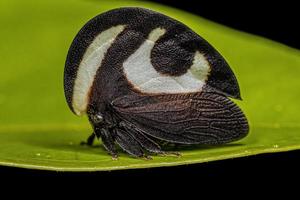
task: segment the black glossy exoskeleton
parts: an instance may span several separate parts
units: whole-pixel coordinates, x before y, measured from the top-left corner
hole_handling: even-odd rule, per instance
[[[146,152],[157,153],[164,153],[159,144],[160,140],[176,144],[222,144],[238,140],[246,136],[249,130],[247,121],[243,113],[228,97],[240,99],[240,93],[237,81],[232,71],[222,56],[206,41],[186,26],[181,23],[162,14],[141,8],[119,8],[97,16],[88,22],[79,32],[70,47],[65,66],[64,81],[65,95],[69,106],[74,113],[78,115],[87,114],[94,131],[87,143],[91,145],[95,136],[102,139],[103,144],[107,150],[113,157],[117,156],[115,142],[125,151],[133,156],[144,157]]]

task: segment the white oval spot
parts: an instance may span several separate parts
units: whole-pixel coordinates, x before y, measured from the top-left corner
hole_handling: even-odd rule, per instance
[[[89,46],[84,54],[83,58],[79,66],[77,73],[73,90],[72,105],[74,110],[77,115],[83,115],[86,111],[89,99],[89,93],[93,83],[96,73],[98,69],[101,65],[101,63],[104,58],[105,54],[110,46],[111,46],[115,39],[118,35],[120,33],[124,30],[125,26],[123,25],[119,25],[110,28],[100,33],[93,41]]]
[[[166,30],[161,28],[155,28],[149,35],[147,40],[125,61],[123,65],[124,72],[127,78],[135,87],[135,88],[144,93],[179,93],[196,92],[200,92],[206,81],[210,71],[210,67],[208,62],[204,56],[196,50],[192,66],[186,73],[180,76],[174,76],[164,75],[157,72],[151,63],[151,51],[154,47],[155,43],[161,36],[165,34]]]

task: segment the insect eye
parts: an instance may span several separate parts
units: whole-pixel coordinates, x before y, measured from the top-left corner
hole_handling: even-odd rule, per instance
[[[91,120],[95,123],[99,123],[103,122],[103,117],[99,114],[95,114],[97,115],[91,115]]]

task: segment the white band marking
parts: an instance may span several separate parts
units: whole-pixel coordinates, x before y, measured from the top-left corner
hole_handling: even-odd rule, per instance
[[[118,34],[124,30],[125,26],[123,25],[119,25],[110,28],[102,32],[96,37],[87,49],[79,66],[77,73],[73,90],[72,105],[74,110],[77,115],[83,115],[86,111],[89,99],[89,93],[93,83],[96,73],[98,69],[101,65],[101,63],[104,58],[105,54],[114,41]]]
[[[196,51],[194,58],[193,63],[190,69],[184,74],[180,76],[169,76],[158,73],[154,68],[151,63],[151,51],[154,47],[155,43],[167,30],[160,28],[156,28],[149,34],[148,38],[123,64],[124,72],[127,78],[135,87],[135,88],[144,93],[177,93],[200,92],[208,77],[210,71],[210,67],[208,62],[204,56],[200,52]]]

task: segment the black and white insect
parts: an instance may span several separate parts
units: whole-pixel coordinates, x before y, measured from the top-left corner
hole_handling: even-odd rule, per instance
[[[87,114],[94,131],[87,141],[88,146],[92,144],[95,137],[102,140],[104,146],[113,158],[117,157],[116,143],[127,153],[137,157],[146,157],[146,153],[165,154],[160,145],[161,141],[171,144],[222,144],[238,140],[246,136],[249,130],[248,123],[243,113],[228,97],[241,99],[238,83],[230,67],[221,55],[206,41],[182,23],[162,14],[144,8],[118,8],[99,15],[89,21],[78,33],[73,41],[69,50],[65,66],[64,77],[64,87],[66,99],[71,110],[78,116]]]

